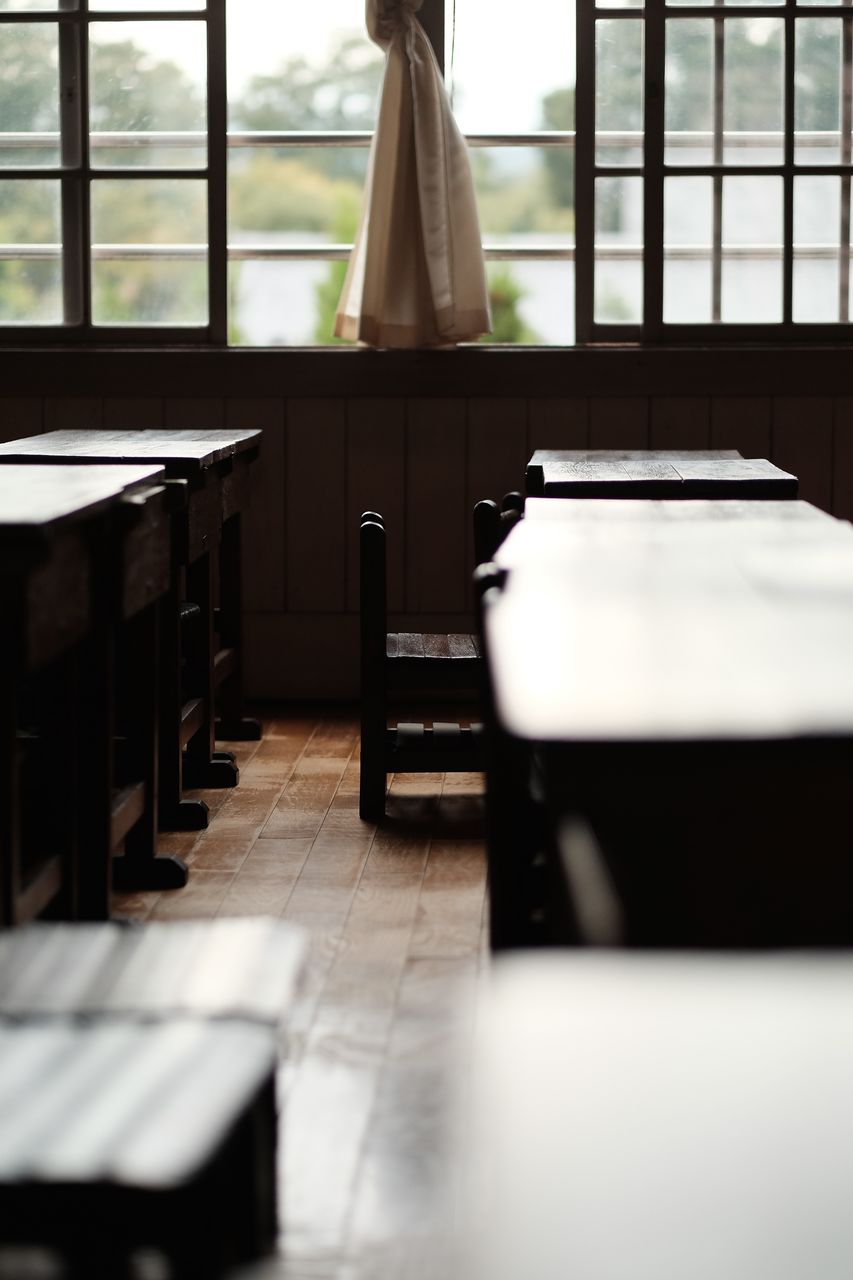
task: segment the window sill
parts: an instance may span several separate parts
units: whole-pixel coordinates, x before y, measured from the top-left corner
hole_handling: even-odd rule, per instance
[[[152,348],[25,346],[0,349],[3,396],[132,396],[301,397],[357,396],[380,397],[529,397],[768,395],[853,395],[850,346],[762,344],[730,346],[651,346],[612,344],[567,348],[472,346],[449,350],[386,351],[346,348],[261,349],[176,346]]]

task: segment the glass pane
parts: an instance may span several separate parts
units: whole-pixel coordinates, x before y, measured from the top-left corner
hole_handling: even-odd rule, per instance
[[[507,260],[487,262],[487,276],[492,314],[493,333],[480,341],[487,343],[511,343],[533,345],[566,345],[574,343],[574,263],[566,261],[537,261]]]
[[[794,180],[793,319],[799,322],[836,322],[839,318],[839,248],[841,221],[841,180],[837,177],[803,176]]]
[[[539,129],[574,129],[575,43],[575,5],[573,0],[526,0],[522,21],[512,21],[510,11],[495,5],[495,0],[455,0],[455,39],[450,40],[454,27],[454,6],[446,4],[447,57],[448,83],[457,120],[464,132],[521,132]]]
[[[46,180],[0,180],[0,324],[53,324],[62,322],[62,283],[60,182]]]
[[[374,127],[383,67],[383,53],[367,38],[363,24],[363,6],[348,0],[325,0],[322,5],[281,4],[281,0],[228,0],[228,66],[229,128],[233,130],[309,130],[370,129]]]
[[[666,323],[709,323],[712,319],[713,182],[709,176],[666,179],[664,191],[665,200],[664,225],[664,289],[663,318]]]
[[[59,6],[59,0],[0,0],[0,12],[25,11],[55,11]],[[78,7],[76,3],[62,4],[63,9],[74,9]]]
[[[89,0],[89,7],[91,11],[101,10],[122,11],[138,11],[142,12],[154,10],[173,12],[178,11],[197,11],[206,9],[206,0]]]
[[[361,206],[368,156],[367,148],[241,148],[232,150],[230,162],[229,211],[229,242],[269,245],[351,243],[355,238]]]
[[[722,221],[723,260],[722,265],[722,321],[727,322],[779,322],[782,318],[782,280],[783,183],[780,177],[730,177],[723,179]]]
[[[0,165],[26,167],[58,164],[60,159],[59,128],[58,29],[54,23],[7,23],[0,30]]]
[[[574,243],[574,152],[567,148],[473,148],[471,155],[482,232],[485,241],[503,246],[552,244],[569,245]]]
[[[201,22],[150,22],[91,23],[90,28],[90,122],[93,164],[98,167],[123,166],[192,167],[206,164],[206,26]]]
[[[803,164],[833,164],[839,161],[840,133],[840,95],[842,22],[834,19],[801,19],[796,24],[795,105],[795,162]]]
[[[643,36],[642,23],[634,20],[603,20],[596,23],[596,162],[603,165],[626,164],[641,164],[643,157]]]
[[[713,163],[713,53],[714,25],[712,21],[701,19],[667,20],[666,27],[665,82],[665,163],[697,165]]]
[[[754,6],[767,7],[775,5],[783,6],[786,0],[716,0],[723,5],[730,4],[736,4],[740,7]],[[666,0],[667,7],[674,8],[684,5],[694,5],[694,0]],[[837,0],[830,0],[832,4]],[[815,0],[817,4],[821,0]],[[710,0],[712,4],[715,0]]]
[[[206,183],[200,180],[98,180],[92,183],[93,295],[93,319],[100,324],[207,324],[207,228]]]
[[[783,110],[784,23],[776,18],[735,18],[725,21],[724,163],[756,165],[782,163],[784,152],[782,135]]]
[[[643,202],[643,179],[636,177],[596,179],[595,188],[595,231],[594,320],[600,323],[639,323],[642,319]]]
[[[232,261],[229,266],[229,343],[234,346],[337,345],[333,335],[334,317],[346,270],[346,261],[299,260],[295,261]]]

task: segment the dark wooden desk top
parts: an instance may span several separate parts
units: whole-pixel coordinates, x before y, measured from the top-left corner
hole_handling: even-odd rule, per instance
[[[804,735],[853,735],[853,527],[803,502],[634,502],[529,500],[526,518],[512,531],[495,558],[510,571],[501,597],[487,612],[487,634],[498,713],[505,728],[522,739],[567,742],[697,741],[775,739]]]
[[[465,1150],[472,1152],[472,1202],[459,1218],[472,1229],[474,1260],[464,1273],[472,1280],[567,1280],[638,1280],[802,1280],[806,1275],[838,1280],[853,1274],[849,1189],[853,1175],[853,1111],[849,1102],[853,1069],[853,962],[846,955],[783,953],[770,957],[619,953],[588,955],[540,951],[497,962],[479,1011],[472,1077],[466,1080]]]
[[[797,497],[798,479],[764,459],[744,459],[734,451],[696,451],[689,453],[673,451],[579,451],[540,450],[535,452],[527,468],[528,490],[531,494],[579,498],[638,497],[661,498],[712,497],[723,486],[730,492],[735,487],[744,498],[774,497],[779,499]]]
[[[134,466],[98,465],[70,470],[62,465],[11,465],[0,467],[0,547],[24,542],[43,541],[59,528],[87,521],[134,488],[146,482],[156,482],[164,477],[164,467],[156,465]]]
[[[230,458],[257,450],[262,434],[261,430],[179,430],[152,429],[134,431],[77,430],[55,431],[0,444],[0,462],[11,460],[95,461],[132,463],[148,461],[162,464],[170,476],[187,476],[206,470]]]

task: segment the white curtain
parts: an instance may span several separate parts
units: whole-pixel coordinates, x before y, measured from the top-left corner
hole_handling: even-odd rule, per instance
[[[387,52],[377,129],[371,150],[364,209],[338,308],[335,335],[376,347],[413,347],[447,345],[473,339],[490,330],[491,324],[478,217],[466,144],[454,120],[436,58],[416,14],[423,0],[366,0],[366,23],[370,37]]]

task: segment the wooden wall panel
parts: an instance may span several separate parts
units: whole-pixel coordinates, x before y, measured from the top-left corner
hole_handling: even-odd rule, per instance
[[[465,611],[470,567],[468,559],[468,525],[466,465],[467,444],[466,431],[467,410],[466,401],[455,399],[418,400],[407,402],[406,546],[406,609],[413,613],[440,612],[461,612]]]
[[[505,492],[512,490],[524,491],[524,473],[527,460],[527,402],[519,398],[472,398],[468,406],[468,446],[466,520],[466,563],[468,570],[466,593],[467,607],[471,608],[473,601],[471,578],[473,570],[473,539],[472,514],[474,505],[484,497],[499,500]]]
[[[832,480],[834,404],[830,398],[803,397],[773,400],[773,438],[771,458],[778,466],[797,475],[800,481],[799,496],[828,511],[832,504]]]
[[[711,447],[721,449],[738,449],[745,458],[770,458],[772,445],[772,403],[769,397],[714,397],[711,407]]]
[[[359,655],[358,618],[352,614],[336,617],[328,615],[248,613],[244,621],[246,691],[248,698],[305,700],[316,698],[333,700],[352,699],[359,695]]]
[[[383,516],[387,535],[386,553],[388,601],[389,612],[404,609],[406,466],[406,402],[398,398],[380,399],[366,398],[348,400],[346,414],[347,452],[347,499],[346,522],[347,557],[347,602],[350,610],[357,611],[359,606],[359,553],[358,520],[364,510],[375,510]]]
[[[835,402],[833,453],[833,477],[832,508],[833,514],[848,520],[853,520],[853,397],[840,397]]]
[[[643,397],[603,397],[590,400],[590,447],[596,449],[643,449],[649,447],[649,401]]]
[[[45,431],[88,429],[97,429],[103,426],[103,400],[95,397],[81,397],[65,399],[48,397],[44,402],[43,422]]]
[[[251,472],[251,503],[243,518],[243,568],[244,608],[254,611],[282,612],[285,608],[285,514],[284,509],[285,479],[285,405],[283,399],[231,399],[226,402],[226,426],[236,429],[261,429],[263,433],[260,455]]]
[[[473,398],[468,403],[467,503],[469,521],[475,503],[484,498],[499,499],[505,491],[523,489],[525,467],[527,460],[527,402],[520,398]]]
[[[154,428],[161,428],[164,424],[164,400],[156,397],[124,397],[104,399],[103,424],[104,428],[112,430],[144,430]]]
[[[346,449],[345,403],[342,399],[296,398],[287,401],[286,464],[286,497],[285,502],[287,562],[285,571],[287,608],[299,612],[344,612],[346,608]]]
[[[0,400],[0,443],[41,433],[43,429],[43,405],[41,400],[36,398],[9,398]]]
[[[710,400],[700,397],[656,397],[650,403],[650,447],[656,449],[706,449],[710,447]]]
[[[192,398],[188,397],[166,399],[164,410],[164,426],[170,429],[182,429],[186,430],[199,429],[219,429],[225,426],[225,401],[219,398],[209,397]]]
[[[528,407],[528,430],[527,449],[528,459],[537,448],[583,449],[589,446],[589,401],[585,399],[543,398],[530,400]]]

